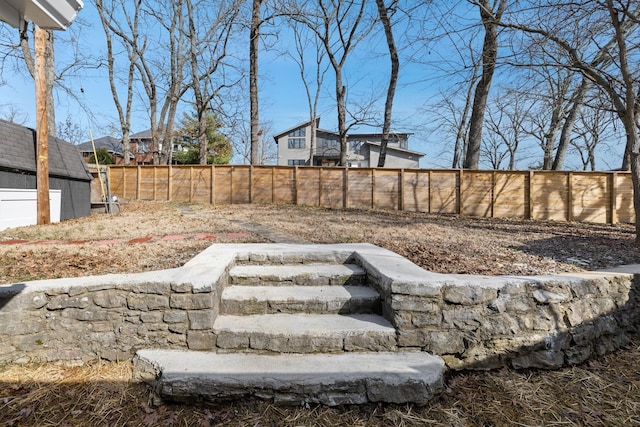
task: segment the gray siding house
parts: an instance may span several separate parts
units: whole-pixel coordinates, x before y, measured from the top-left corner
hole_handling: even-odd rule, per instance
[[[310,165],[311,151],[311,121],[307,121],[273,136],[278,148],[278,165],[288,166]],[[382,138],[382,134],[376,133],[354,133],[347,136],[348,144],[347,161],[349,167],[377,167]],[[419,168],[419,160],[426,154],[408,149],[408,143],[409,133],[391,133],[387,147],[386,168]],[[316,144],[313,159],[313,166],[336,166],[339,162],[340,154],[339,134],[318,128],[319,117],[316,121]]]
[[[49,137],[49,189],[61,190],[61,206],[60,219],[65,220],[90,215],[91,211],[91,175],[86,168],[81,154],[75,146],[54,137]],[[36,134],[35,130],[6,121],[0,119],[0,188],[31,189],[36,189]]]

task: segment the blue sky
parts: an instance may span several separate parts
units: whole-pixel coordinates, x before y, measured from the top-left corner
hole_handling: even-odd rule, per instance
[[[421,167],[449,167],[451,147],[442,131],[436,128],[434,107],[441,98],[451,96],[453,89],[460,86],[460,78],[450,72],[458,61],[447,39],[420,51],[417,45],[412,46],[418,60],[413,62],[401,59],[400,79],[394,103],[394,131],[413,133],[409,148],[426,154],[421,163]],[[274,50],[263,50],[260,54],[260,87],[261,121],[269,124],[272,135],[309,119],[308,106],[298,67],[291,59]],[[109,124],[118,126],[117,115],[110,90],[106,67],[83,70],[77,78],[67,79],[65,83],[87,108],[82,109],[77,102],[58,90],[56,101],[56,120],[59,124],[69,116],[84,129],[88,138],[90,129],[95,138],[105,135]],[[383,109],[389,65],[384,38],[379,31],[377,38],[359,47],[349,58],[345,73],[348,92],[354,98],[374,97],[379,111]],[[16,73],[5,67],[2,77],[6,84],[0,87],[0,114],[14,108],[21,112],[24,124],[35,127],[34,110],[35,103],[33,82],[26,72]],[[82,49],[97,56],[106,52],[103,30],[92,2],[87,1],[77,17],[88,26],[73,24],[66,34],[59,34],[60,38],[72,36],[81,40]],[[322,129],[335,130],[337,126],[335,104],[332,98],[333,86],[330,69],[326,77],[319,108]],[[541,151],[534,146],[522,153],[518,168],[525,168],[542,158]],[[132,133],[149,128],[147,113],[139,107],[133,118]],[[461,21],[475,22],[477,11],[464,2],[459,3],[468,6],[466,10],[458,9]],[[270,30],[278,31],[278,46],[286,46],[291,37],[284,28]],[[65,62],[65,46],[56,46],[56,59],[59,66]],[[599,161],[600,168],[618,167],[618,155],[614,153],[609,165]],[[18,43],[17,29],[10,32],[12,39],[4,42]],[[379,131],[379,129],[361,128],[353,131]],[[577,165],[574,158],[570,166]],[[603,152],[599,159],[608,156]],[[248,48],[242,45],[239,50]],[[497,82],[493,90],[497,90]]]

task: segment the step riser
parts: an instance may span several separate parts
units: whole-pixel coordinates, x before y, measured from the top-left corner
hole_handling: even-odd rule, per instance
[[[268,314],[287,313],[294,314],[298,313],[329,314],[360,314],[362,313],[381,314],[381,303],[379,297],[368,299],[352,299],[344,301],[266,301],[244,300],[222,300],[220,308],[222,313],[232,315],[245,315]]]
[[[244,276],[230,276],[229,283],[235,286],[366,286],[366,275],[336,276],[332,277],[322,276],[309,276],[301,275],[294,277],[286,277],[282,278],[271,276],[260,277]]]
[[[251,396],[272,400],[276,404],[295,405],[319,403],[331,406],[347,404],[361,404],[369,402],[408,403],[426,404],[429,400],[443,389],[444,364],[442,359],[422,353],[379,353],[373,354],[355,353],[336,355],[274,355],[227,354],[150,350],[140,350],[134,364],[135,379],[147,382],[160,397],[176,401],[191,401],[195,398],[212,399],[235,399]]]
[[[392,351],[396,350],[396,335],[369,333],[356,333],[343,336],[314,336],[310,335],[294,336],[282,336],[256,333],[252,334],[231,331],[217,333],[216,347],[225,353],[231,350],[247,352],[302,353],[300,354],[321,353],[352,352],[371,352]]]

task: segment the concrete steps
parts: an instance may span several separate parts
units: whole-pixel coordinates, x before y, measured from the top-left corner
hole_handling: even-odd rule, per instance
[[[188,401],[194,398],[216,399],[252,396],[270,399],[279,404],[293,404],[320,403],[328,405],[355,404],[370,402],[413,403],[424,404],[442,389],[444,366],[442,359],[420,352],[397,352],[397,332],[392,324],[380,315],[381,309],[380,295],[367,285],[365,269],[353,264],[301,264],[287,265],[239,265],[229,270],[229,285],[221,292],[219,313],[214,322],[212,330],[216,346],[209,352],[146,350],[139,351],[135,371],[139,377],[153,385],[157,396],[173,400]]]
[[[219,354],[208,352],[190,352],[174,350],[140,350],[135,362],[137,379],[149,382],[154,381],[157,395],[177,401],[192,401],[196,399],[237,399],[251,396],[274,400],[274,404],[285,404],[294,405],[319,403],[332,406],[346,404],[361,404],[369,402],[410,403],[425,404],[442,390],[444,366],[442,359],[422,352],[388,353],[357,353],[298,355]]]

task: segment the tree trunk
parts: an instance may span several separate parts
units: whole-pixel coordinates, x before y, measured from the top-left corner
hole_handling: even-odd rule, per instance
[[[564,123],[558,145],[555,158],[552,167],[553,170],[562,170],[567,150],[569,146],[571,133],[573,130],[577,119],[581,110],[587,92],[591,84],[584,76],[582,82],[579,88],[577,88],[572,98],[572,107]]]
[[[463,167],[467,169],[477,169],[479,164],[480,152],[482,140],[482,130],[487,101],[491,85],[496,63],[498,46],[497,25],[496,21],[500,20],[505,4],[505,0],[501,0],[494,16],[489,4],[489,0],[481,0],[478,5],[485,32],[482,56],[482,73],[481,78],[476,87],[470,124],[469,136],[466,155],[464,160]]]
[[[383,26],[390,56],[391,64],[391,69],[389,82],[385,104],[384,119],[382,134],[382,138],[379,157],[377,167],[384,167],[386,160],[387,148],[392,117],[393,102],[399,73],[399,60],[392,30],[392,25],[383,0],[376,0],[379,16]]]
[[[258,62],[261,18],[261,10],[262,0],[253,0],[251,25],[250,32],[250,74],[249,79],[250,101],[250,162],[255,165],[259,163],[259,117],[258,74]]]

